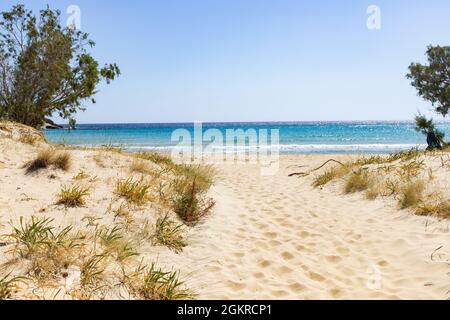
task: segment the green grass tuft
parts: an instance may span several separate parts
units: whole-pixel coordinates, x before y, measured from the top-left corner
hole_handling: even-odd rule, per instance
[[[84,206],[85,202],[85,197],[89,196],[90,193],[88,188],[86,188],[76,185],[68,187],[69,186],[63,186],[60,192],[57,196],[57,200],[56,205],[63,205],[72,208]]]
[[[166,246],[178,253],[182,251],[185,246],[187,245],[183,238],[183,232],[184,234],[183,226],[178,224],[170,219],[169,215],[165,215],[165,216],[158,218],[155,227],[155,236],[156,243]]]

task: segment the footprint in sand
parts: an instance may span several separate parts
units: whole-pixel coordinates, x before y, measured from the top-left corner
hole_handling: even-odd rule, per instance
[[[294,255],[293,255],[289,252],[283,252],[281,255],[284,260],[292,260],[294,259]]]

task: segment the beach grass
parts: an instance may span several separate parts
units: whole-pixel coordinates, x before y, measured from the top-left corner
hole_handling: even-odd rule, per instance
[[[373,180],[370,174],[367,170],[360,169],[356,171],[353,171],[347,179],[344,188],[345,193],[349,194],[350,193],[362,192],[370,188],[373,184]]]
[[[175,271],[163,271],[163,269],[157,267],[155,263],[153,263],[148,267],[143,267],[136,273],[139,278],[138,283],[135,287],[135,290],[140,297],[145,300],[184,300],[191,299],[195,296],[190,291],[184,288],[184,283],[179,280],[179,273]]]
[[[156,244],[160,244],[166,246],[174,251],[179,254],[187,244],[184,239],[184,233],[183,226],[170,219],[169,215],[165,215],[158,218],[156,222],[155,229],[155,234],[154,236]]]
[[[63,205],[67,207],[74,208],[83,206],[86,202],[85,197],[89,196],[90,194],[89,188],[84,187],[77,185],[70,186],[63,186],[57,196],[57,200],[56,205]]]
[[[66,152],[58,152],[48,148],[39,151],[36,158],[26,163],[24,167],[26,170],[26,174],[30,174],[35,173],[41,170],[46,169],[52,166],[57,169],[64,171],[70,170],[72,162],[70,153]]]
[[[23,277],[12,277],[8,274],[0,278],[0,301],[10,299],[12,298],[12,295],[17,286],[18,282],[22,282],[27,278]]]
[[[408,182],[400,188],[400,193],[399,204],[401,209],[405,209],[413,207],[418,205],[422,201],[423,197],[423,193],[425,188],[425,184],[423,180],[414,180]]]
[[[14,251],[19,256],[31,262],[30,263],[28,274],[41,281],[45,281],[53,279],[61,274],[61,270],[66,268],[72,263],[78,259],[79,255],[78,250],[81,246],[83,237],[78,234],[72,234],[73,227],[69,226],[57,229],[52,226],[54,219],[44,218],[36,218],[32,217],[27,223],[21,218],[19,227],[13,227],[13,232],[8,236],[15,241]]]
[[[128,204],[138,205],[142,205],[146,203],[149,199],[150,184],[147,183],[143,180],[145,179],[135,180],[132,177],[127,179],[123,179],[118,181],[117,180],[115,193],[119,196],[127,200]]]

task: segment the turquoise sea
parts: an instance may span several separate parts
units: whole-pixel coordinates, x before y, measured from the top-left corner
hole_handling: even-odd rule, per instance
[[[281,122],[263,123],[259,122],[251,123],[206,123],[202,125],[204,134],[210,132],[222,133],[225,138],[227,130],[244,130],[235,132],[241,135],[248,130],[255,130],[258,134],[266,129],[270,137],[271,130],[279,130],[279,138],[268,142],[270,148],[277,148],[281,154],[338,153],[388,153],[411,149],[416,147],[425,148],[425,137],[415,131],[413,122]],[[179,140],[173,141],[172,136],[175,130],[181,129],[194,135],[194,126],[191,122],[182,124],[86,124],[78,125],[77,130],[46,130],[46,137],[52,142],[63,143],[76,146],[111,146],[120,147],[132,151],[144,150],[149,151],[170,151],[177,146]],[[225,151],[243,151],[265,147],[258,144],[250,143],[239,147],[225,143],[223,147]],[[440,123],[438,127],[450,137],[450,123]],[[208,145],[209,140],[204,142],[204,146]]]

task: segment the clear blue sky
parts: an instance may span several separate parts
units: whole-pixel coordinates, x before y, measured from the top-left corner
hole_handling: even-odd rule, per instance
[[[74,4],[81,8],[81,27],[98,43],[93,54],[102,62],[117,62],[123,71],[122,77],[109,86],[102,85],[96,98],[98,102],[78,117],[79,123],[226,121],[374,120],[379,119],[396,120],[410,119],[419,108],[424,112],[431,107],[420,100],[405,78],[408,65],[413,61],[424,61],[425,47],[430,44],[450,45],[450,0],[318,0],[132,0],[126,1],[112,0],[30,0],[21,2],[33,9],[41,8],[47,4],[62,10],[65,20],[67,6]],[[368,5],[377,4],[381,10],[381,31],[369,30],[366,25]],[[6,9],[18,1],[1,0],[0,9]]]

